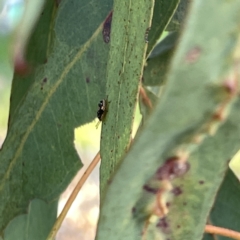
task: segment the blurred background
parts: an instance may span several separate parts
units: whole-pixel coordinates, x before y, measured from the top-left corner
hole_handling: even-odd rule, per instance
[[[11,89],[11,83],[13,74],[12,53],[10,49],[12,42],[12,34],[15,34],[19,22],[23,15],[25,6],[24,0],[0,0],[0,149],[6,135],[8,118]],[[60,230],[57,235],[57,240],[72,240],[76,239],[89,240],[94,239],[99,210],[99,164],[89,178],[83,187],[76,200],[70,210]],[[100,134],[101,126],[97,130],[95,127],[97,120],[82,127],[75,129],[75,146],[84,165],[84,167],[80,170],[64,193],[63,193],[59,202],[59,207],[58,212],[60,212],[74,187],[89,164],[99,150],[100,142]],[[240,176],[240,152],[235,157],[234,161],[231,162],[231,166],[239,178]],[[134,128],[136,130],[141,118],[138,109],[137,116],[137,121]],[[36,9],[36,4],[41,6],[43,2],[42,0],[36,0],[34,3],[34,9]],[[29,31],[33,26],[34,21],[32,21],[32,25],[30,25],[23,27]],[[33,11],[33,16],[36,16],[36,12]]]

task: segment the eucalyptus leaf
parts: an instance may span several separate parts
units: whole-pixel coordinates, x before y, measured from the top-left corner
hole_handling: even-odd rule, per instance
[[[121,159],[128,150],[131,139],[132,128],[137,100],[138,88],[142,74],[144,64],[147,46],[145,40],[145,31],[151,24],[154,1],[147,1],[140,4],[136,1],[132,2],[119,0],[115,0],[114,4],[111,35],[110,50],[107,70],[106,97],[107,106],[106,115],[104,116],[101,137],[101,158],[100,181],[101,197],[103,197],[105,189],[111,176]]]
[[[183,25],[185,20],[187,16],[188,10],[191,4],[192,0],[180,0],[180,2],[171,20],[167,26],[166,29],[168,31],[175,31],[180,29]]]
[[[50,204],[48,204],[43,201],[38,199],[35,199],[30,202],[27,214],[20,215],[16,217],[9,223],[4,232],[4,240],[17,240],[15,239],[22,240],[45,240],[55,220],[57,212],[57,202],[55,201]]]
[[[187,239],[202,240],[205,225],[216,195],[228,166],[228,161],[240,147],[240,116],[238,110],[240,106],[240,101],[237,92],[238,80],[235,76],[237,70],[233,67],[235,60],[233,53],[236,49],[239,37],[237,29],[239,21],[240,2],[236,1],[229,2],[216,0],[211,2],[207,1],[196,0],[192,2],[188,18],[178,46],[172,60],[163,94],[141,133],[119,165],[115,175],[111,178],[102,206],[96,240],[114,239],[173,239],[178,240]],[[165,182],[156,178],[157,173],[169,168],[169,160],[181,154],[182,150],[186,155],[189,168],[185,167],[185,173],[180,176],[173,178],[169,172],[170,176],[165,177],[174,191],[164,189]],[[159,199],[157,193],[164,191],[173,196],[171,202],[165,202],[166,211],[161,211],[163,215],[159,216],[151,208],[156,203],[164,201],[164,197]],[[221,118],[218,114],[221,105],[226,118]],[[106,128],[112,129],[106,120]],[[208,21],[214,17],[215,21]],[[228,84],[232,86],[227,88]]]
[[[167,77],[167,73],[169,69],[173,53],[176,46],[177,40],[179,36],[178,32],[174,32],[172,33],[171,33],[166,37],[155,47],[148,60],[144,69],[143,78],[143,84],[147,86],[160,86],[164,84]]]
[[[96,117],[97,107],[99,100],[105,97],[106,77],[106,69],[109,47],[104,41],[102,36],[103,24],[112,8],[112,0],[92,1],[90,5],[88,0],[80,1],[63,1],[58,5],[53,1],[48,1],[40,17],[29,44],[26,55],[31,71],[25,76],[14,76],[11,99],[11,106],[9,126],[7,136],[0,153],[0,212],[1,216],[0,223],[0,229],[3,230],[10,220],[14,217],[25,212],[30,200],[38,198],[48,202],[57,199],[82,165],[74,145],[74,128],[91,121]]]
[[[154,8],[152,23],[151,27],[148,29],[146,29],[146,41],[148,41],[147,58],[158,42],[162,34],[170,20],[174,13],[179,3],[179,0],[157,0],[159,1],[155,1]]]

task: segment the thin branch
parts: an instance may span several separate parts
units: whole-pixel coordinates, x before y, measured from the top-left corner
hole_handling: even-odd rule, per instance
[[[218,240],[219,239],[217,235],[215,234],[211,234],[211,235],[213,238],[213,240]],[[210,219],[210,216],[207,221],[207,225],[212,225],[212,223]]]
[[[210,225],[206,225],[205,228],[205,232],[208,233],[215,234],[228,237],[233,239],[240,240],[240,233],[235,231],[223,228]]]
[[[74,189],[65,205],[61,213],[57,219],[49,234],[47,238],[47,240],[54,240],[55,236],[67,214],[71,206],[78,194],[83,185],[93,170],[96,166],[100,159],[100,152],[98,152],[82,176]]]

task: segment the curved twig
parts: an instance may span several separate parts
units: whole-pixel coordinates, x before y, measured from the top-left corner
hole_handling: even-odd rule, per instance
[[[210,225],[206,225],[205,227],[205,231],[206,233],[215,234],[228,237],[234,239],[240,240],[240,233],[235,231],[224,228],[214,226]]]
[[[67,214],[72,204],[77,196],[77,195],[90,174],[96,166],[100,159],[100,153],[99,151],[83,174],[73,191],[70,196],[63,209],[61,213],[58,217],[47,238],[47,240],[53,240],[55,236]]]

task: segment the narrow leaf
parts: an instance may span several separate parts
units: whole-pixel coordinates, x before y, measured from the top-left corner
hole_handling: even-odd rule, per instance
[[[156,46],[150,56],[144,69],[143,80],[144,85],[149,86],[163,85],[167,75],[174,50],[178,36],[178,32],[173,32],[175,33],[171,33]]]
[[[4,240],[17,240],[15,239],[22,240],[45,240],[55,220],[57,212],[57,202],[55,201],[50,204],[46,204],[43,200],[36,199],[30,202],[27,214],[20,215],[14,218],[8,225],[4,232]]]
[[[116,167],[123,156],[127,152],[131,138],[132,127],[137,100],[139,82],[142,76],[144,61],[144,57],[146,53],[145,31],[150,26],[151,22],[154,1],[145,1],[141,4],[135,1],[131,2],[127,1],[115,0],[114,5],[111,38],[111,47],[108,64],[107,85],[107,108],[106,115],[103,120],[103,128],[101,136],[101,171],[100,175],[101,191],[102,195],[109,180]]]
[[[174,31],[179,30],[184,23],[185,18],[186,19],[189,7],[190,7],[191,1],[192,0],[180,0],[180,2],[171,20],[167,26],[166,29],[168,31]]]
[[[160,37],[170,20],[179,3],[179,0],[159,0],[155,1],[154,11],[153,16],[151,29],[150,27],[149,32],[149,36],[148,33],[145,39],[149,41],[148,45],[147,54],[145,55],[149,56],[149,55],[160,38]]]

